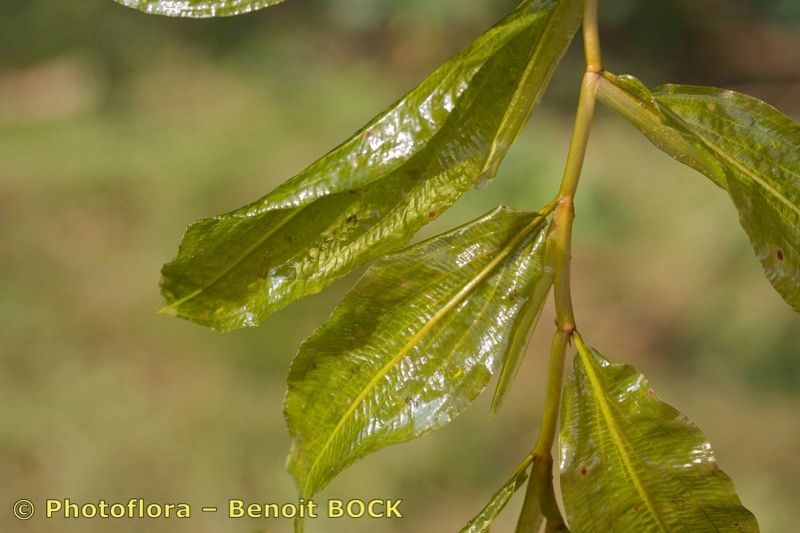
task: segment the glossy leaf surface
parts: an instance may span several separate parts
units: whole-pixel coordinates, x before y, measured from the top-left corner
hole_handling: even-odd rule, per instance
[[[731,481],[719,468],[711,446],[700,430],[677,411],[657,398],[645,377],[628,365],[612,364],[576,337],[578,349],[573,371],[564,393],[560,441],[561,453],[561,486],[570,528],[582,532],[636,532],[711,531],[758,532],[758,526],[752,514],[742,506]]]
[[[650,92],[634,78],[609,76],[600,83],[599,95],[603,100],[626,116],[663,150],[700,171],[729,192],[767,276],[775,288],[796,311],[800,312],[800,125],[767,104],[749,96],[726,90],[702,87],[667,85]]]
[[[114,0],[121,4],[147,13],[167,16],[199,18],[229,16],[243,14],[282,2],[284,0]]]
[[[262,199],[233,212],[196,223],[188,229],[176,258],[163,268],[162,292],[168,304],[164,311],[222,331],[258,324],[263,318],[292,301],[317,292],[356,267],[402,246],[419,228],[443,212],[467,190],[492,178],[505,154],[541,96],[557,62],[570,42],[580,21],[581,1],[528,1],[459,54],[349,140]]]
[[[543,276],[544,220],[537,215],[500,208],[468,225],[378,260],[322,326],[302,345],[289,373],[285,410],[293,442],[289,466],[304,499],[312,496],[325,486],[338,472],[361,457],[385,446],[408,441],[445,425],[466,408],[486,386],[512,344],[511,333],[536,283]]]
[[[534,457],[531,453],[519,464],[511,476],[501,488],[495,493],[487,504],[461,531],[461,533],[485,533],[489,532],[494,521],[506,506],[512,497],[525,483],[528,478],[527,470],[528,470],[533,461]]]

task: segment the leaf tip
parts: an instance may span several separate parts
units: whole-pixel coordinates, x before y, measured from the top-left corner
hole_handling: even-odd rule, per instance
[[[495,416],[499,411],[503,404],[504,399],[504,395],[499,393],[499,389],[496,389],[489,409],[490,421],[494,419]]]

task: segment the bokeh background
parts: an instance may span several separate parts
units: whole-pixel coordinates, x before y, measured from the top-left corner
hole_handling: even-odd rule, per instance
[[[234,521],[197,512],[199,505],[223,505],[231,496],[257,501],[293,501],[296,492],[283,464],[289,442],[281,413],[285,376],[296,346],[332,309],[356,277],[277,313],[260,328],[221,335],[157,314],[159,266],[174,255],[184,227],[194,220],[233,209],[267,192],[345,138],[513,6],[511,0],[295,0],[259,13],[227,20],[189,21],[150,17],[105,1],[0,0],[0,359],[0,531],[289,531],[289,521]],[[649,376],[659,394],[697,422],[714,444],[720,462],[767,533],[796,531],[800,494],[800,320],[767,283],[726,196],[707,180],[662,155],[623,120],[601,110],[594,133],[577,207],[574,279],[577,311],[584,335],[611,358],[632,363]],[[725,86],[768,99],[792,117],[800,118],[800,4],[795,0],[616,0],[602,3],[606,63],[613,72],[634,72],[651,85],[669,81]],[[486,397],[446,429],[418,441],[388,449],[348,469],[320,497],[404,498],[403,521],[315,521],[312,532],[454,532],[485,503],[534,441],[543,394],[544,369],[552,316],[546,315],[504,410],[490,421]],[[490,187],[470,194],[422,234],[429,235],[482,214],[499,203],[535,209],[551,197],[560,177],[581,68],[578,45],[568,55],[540,109]],[[197,516],[186,522],[13,521],[11,502],[24,497],[36,502],[56,496],[85,502],[143,497],[153,501],[194,503]],[[516,498],[495,530],[510,531],[520,501]]]

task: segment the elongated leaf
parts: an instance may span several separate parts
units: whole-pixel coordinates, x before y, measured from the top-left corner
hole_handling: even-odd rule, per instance
[[[257,202],[225,215],[197,222],[188,229],[176,258],[163,267],[162,292],[168,304],[164,311],[222,331],[257,324],[270,313],[294,300],[315,293],[354,268],[403,245],[423,225],[439,215],[471,187],[492,178],[506,152],[542,94],[558,59],[562,56],[580,22],[581,0],[528,2],[465,49],[351,139]]]
[[[485,533],[489,532],[494,521],[506,506],[516,491],[524,485],[529,476],[527,472],[534,459],[533,455],[529,454],[517,467],[511,476],[503,486],[496,492],[488,503],[461,531],[461,533]]]
[[[229,16],[243,14],[282,2],[284,0],[115,0],[120,4],[152,14],[179,17],[185,17],[200,18]]]
[[[582,532],[632,532],[636,533],[686,531],[758,531],[758,525],[752,514],[742,506],[731,481],[719,468],[710,445],[699,429],[673,408],[657,399],[646,378],[629,366],[611,363],[576,337],[579,354],[564,394],[560,442],[561,452],[561,485],[569,524],[574,530]]]
[[[609,76],[601,82],[599,93],[601,98],[632,121],[661,149],[700,171],[728,191],[740,215],[740,219],[773,286],[796,311],[800,312],[800,125],[770,106],[752,97],[726,90],[702,87],[667,85],[650,93],[641,83],[630,77]]]
[[[511,386],[523,359],[532,334],[540,316],[554,279],[554,273],[551,267],[545,265],[544,274],[533,290],[520,314],[520,319],[516,322],[512,332],[511,348],[507,357],[503,362],[496,387],[491,406],[491,412],[496,413],[502,405],[506,395]]]
[[[288,465],[304,498],[310,498],[344,468],[369,452],[418,437],[446,424],[467,407],[485,387],[511,346],[512,330],[534,286],[543,275],[544,222],[541,216],[500,208],[474,222],[413,247],[382,258],[372,266],[331,316],[301,347],[289,374],[285,412],[294,441]]]

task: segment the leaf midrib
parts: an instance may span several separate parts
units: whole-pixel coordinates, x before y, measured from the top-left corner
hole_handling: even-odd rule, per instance
[[[642,500],[662,532],[666,533],[670,531],[645,488],[633,463],[627,453],[624,437],[615,418],[613,411],[606,397],[599,377],[595,372],[592,365],[590,349],[584,345],[580,337],[575,336],[579,354],[601,413],[605,421],[617,452],[625,468]]]
[[[339,432],[358,406],[378,384],[436,324],[458,305],[513,251],[532,232],[537,228],[545,218],[538,214],[527,226],[514,237],[509,242],[491,261],[448,300],[442,308],[433,315],[373,377],[351,403],[339,420],[318,452],[306,475],[302,493],[304,498],[309,498],[313,495],[308,492],[309,482],[319,465],[322,458]]]
[[[295,209],[291,212],[272,228],[268,231],[254,243],[238,258],[224,269],[210,281],[200,288],[176,301],[160,309],[159,313],[168,313],[203,293],[220,281],[260,248],[269,238],[304,210],[306,206],[302,206]]]
[[[713,152],[725,161],[756,182],[779,201],[800,217],[800,207],[792,203],[789,199],[768,183],[756,172],[750,169],[731,156],[724,150],[714,142],[706,137],[698,130],[703,128],[688,122],[664,105],[662,107],[672,118],[680,123]]]
[[[179,307],[201,295],[225,277],[260,248],[267,240],[286,224],[295,217],[306,207],[315,202],[297,207],[285,218],[261,237],[240,256],[210,281],[203,286],[189,294],[161,308],[158,313],[170,314]],[[453,119],[454,115],[450,114],[438,130],[424,146],[429,146],[434,143],[441,143],[441,132],[447,128]],[[498,134],[503,126],[502,121],[495,133],[492,147],[487,154],[481,171],[478,175],[485,171],[498,143]],[[513,27],[501,45],[498,46],[498,51],[510,42],[523,28]],[[486,59],[482,64],[475,69],[472,79],[485,67]],[[463,117],[470,108],[474,105],[474,101],[470,101],[466,109],[460,113],[459,118]],[[403,164],[399,164],[396,168],[383,173],[383,177],[388,176]],[[363,185],[368,187],[377,182],[377,178]],[[512,100],[518,96],[519,87],[512,96]],[[508,30],[504,26],[498,29]],[[488,84],[488,79],[483,82]],[[308,185],[314,185],[313,181]],[[424,149],[420,148],[419,153]],[[429,162],[428,167],[433,163]],[[529,57],[533,56],[533,52]]]
[[[447,80],[447,76],[463,81],[469,86],[491,57],[500,51],[533,21],[522,20],[527,17],[533,18],[532,13],[504,20],[494,26],[470,45],[473,49],[470,54],[460,55],[467,50],[466,48],[458,55],[450,59],[420,84],[417,88],[441,72],[447,73],[428,92],[439,92],[446,83],[455,80]],[[407,93],[385,111],[376,117],[356,134],[324,157],[326,159],[361,136],[370,129],[377,126],[389,116],[396,113],[409,102],[410,93]],[[447,126],[450,117],[447,117],[426,142],[422,143],[410,156],[383,170],[379,176],[364,181],[360,186],[366,186],[397,170],[407,163],[418,153],[424,151]],[[303,188],[312,188],[325,182],[325,177],[321,175],[303,182]],[[489,53],[477,49],[476,45],[482,38],[494,49]],[[313,198],[312,203],[323,197],[345,191],[333,189],[333,191]],[[280,206],[293,198],[289,195],[280,199],[276,205]],[[469,88],[466,87],[458,93],[456,100],[460,101]],[[316,161],[310,168],[316,167],[321,161]],[[454,74],[458,70],[462,70],[460,74]],[[288,182],[280,187],[282,190]]]
[[[514,92],[507,108],[498,126],[494,141],[490,150],[486,158],[482,169],[479,175],[483,174],[490,168],[490,164],[495,158],[498,150],[500,133],[504,133],[509,124],[512,113],[517,111],[517,107],[523,94],[523,87],[527,88],[526,85],[538,62],[537,59],[544,48],[545,41],[544,37],[552,28],[552,23],[555,11],[559,8],[556,6],[551,9],[549,14],[547,15],[548,19],[541,34],[535,45],[528,56],[526,67]],[[542,90],[538,90],[536,96],[540,96]],[[536,104],[536,102],[531,107],[531,112]]]

